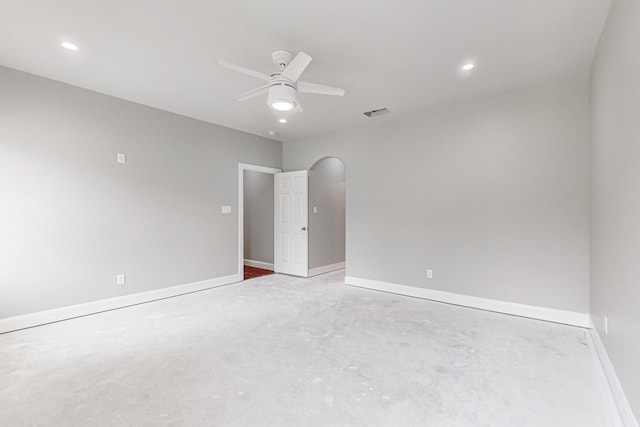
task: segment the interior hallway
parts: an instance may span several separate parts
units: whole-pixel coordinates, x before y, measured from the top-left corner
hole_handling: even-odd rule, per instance
[[[0,425],[85,426],[246,426],[250,425],[457,426],[612,426],[607,403],[586,330],[578,328],[343,286],[343,270],[308,279],[271,275],[236,284],[11,333],[0,336]]]
[[[273,274],[275,273],[271,270],[263,269],[255,267],[253,267],[245,265],[244,268],[244,280],[252,279],[255,278],[267,275]]]

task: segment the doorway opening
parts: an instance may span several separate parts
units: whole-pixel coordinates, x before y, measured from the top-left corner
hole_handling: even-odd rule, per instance
[[[274,266],[275,235],[274,228],[275,196],[274,190],[275,176],[282,170],[269,167],[240,163],[238,169],[239,194],[238,201],[238,272],[245,280],[274,273]]]

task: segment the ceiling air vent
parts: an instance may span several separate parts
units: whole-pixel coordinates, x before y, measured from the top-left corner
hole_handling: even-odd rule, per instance
[[[370,118],[378,117],[379,116],[390,113],[390,112],[391,111],[386,108],[381,108],[383,109],[378,109],[362,113],[366,116]]]

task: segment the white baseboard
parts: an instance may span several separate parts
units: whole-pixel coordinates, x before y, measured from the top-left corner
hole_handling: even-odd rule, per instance
[[[311,277],[342,269],[346,268],[345,267],[345,261],[337,263],[314,268],[309,270],[308,272],[308,276],[306,277]]]
[[[587,328],[591,327],[588,314],[528,305],[459,294],[380,281],[349,276],[345,276],[345,284],[353,286],[430,300],[468,307],[501,313],[536,319],[548,321]]]
[[[243,274],[234,274],[226,276],[144,292],[69,306],[33,313],[0,319],[0,333],[4,333],[55,322],[130,306],[167,298],[243,281]]]
[[[590,331],[591,340],[603,371],[618,412],[624,426],[629,427],[639,427],[638,422],[632,411],[631,407],[618,378],[607,352],[603,342],[596,328],[592,327]]]
[[[269,270],[274,271],[274,264],[265,262],[246,259],[244,259],[244,265],[247,266]]]

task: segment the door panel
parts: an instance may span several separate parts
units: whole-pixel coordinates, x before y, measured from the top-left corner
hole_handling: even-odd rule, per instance
[[[276,219],[276,247],[275,268],[276,272],[304,277],[308,277],[308,171],[299,171],[280,173],[276,175],[276,196],[277,200]]]

